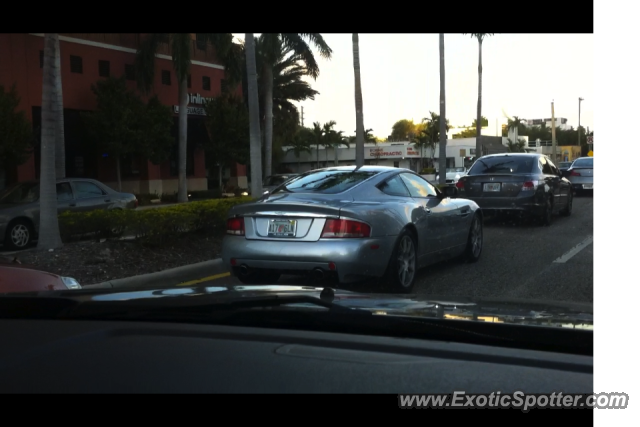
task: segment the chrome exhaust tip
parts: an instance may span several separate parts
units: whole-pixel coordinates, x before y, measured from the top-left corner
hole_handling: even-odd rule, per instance
[[[239,269],[239,271],[242,276],[246,276],[250,274],[250,269],[245,265],[241,265]]]

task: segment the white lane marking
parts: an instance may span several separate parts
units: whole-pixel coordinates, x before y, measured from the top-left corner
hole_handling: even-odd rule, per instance
[[[573,248],[552,262],[555,263],[564,263],[574,256],[587,246],[593,242],[593,236],[589,236]]]

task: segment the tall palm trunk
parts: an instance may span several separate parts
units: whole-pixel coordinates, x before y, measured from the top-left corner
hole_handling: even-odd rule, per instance
[[[58,95],[56,98],[57,106],[57,110],[55,136],[55,170],[56,178],[61,179],[66,177],[65,147],[64,128],[64,119],[63,96],[61,76],[61,62],[59,38],[56,38],[55,60],[53,66],[56,70],[55,90]]]
[[[58,220],[56,188],[56,134],[60,103],[57,98],[61,95],[56,89],[60,71],[60,68],[55,66],[56,60],[56,52],[59,47],[58,33],[47,33],[44,37],[43,79],[41,129],[41,152],[40,193],[39,197],[40,211],[39,226],[38,249],[45,250],[58,248],[62,246],[59,229]]]
[[[355,88],[356,125],[356,167],[360,167],[364,165],[364,136],[363,113],[363,105],[361,85],[360,63],[359,52],[359,40],[358,33],[353,33],[352,37],[354,66]]]
[[[445,93],[445,65],[444,42],[444,34],[440,32],[439,39],[440,65],[440,106],[439,129],[439,172],[439,184],[446,184],[446,140],[447,136],[446,129],[446,116]]]
[[[179,203],[186,202],[188,201],[187,192],[187,178],[186,174],[187,154],[187,114],[188,96],[187,77],[185,74],[179,84],[179,139],[179,144],[178,149],[179,153],[178,160],[178,194],[177,199]]]
[[[262,173],[261,144],[258,89],[257,81],[255,43],[253,33],[245,33],[245,44],[247,75],[249,113],[250,119],[250,154],[251,176],[251,195],[254,197],[260,197],[262,193]]]
[[[122,192],[121,169],[121,161],[120,156],[116,156],[116,170],[118,186],[118,191],[121,192]]]
[[[264,163],[265,165],[264,176],[270,176],[272,171],[272,151],[273,129],[273,69],[270,64],[266,64],[264,68],[264,77],[265,81],[264,86],[265,90],[264,97],[265,119],[264,131],[265,159]]]
[[[481,124],[482,117],[481,113],[482,99],[482,40],[480,37],[479,42],[479,51],[478,74],[478,95],[477,108],[476,131],[477,134],[476,139],[476,156],[479,157],[482,155],[481,148],[481,134],[482,122]]]

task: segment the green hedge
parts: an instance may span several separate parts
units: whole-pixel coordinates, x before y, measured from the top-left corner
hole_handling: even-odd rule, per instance
[[[227,213],[232,206],[251,201],[250,197],[235,198],[200,201],[144,210],[98,210],[86,212],[65,212],[59,215],[59,223],[62,240],[66,242],[89,236],[99,239],[115,237],[123,233],[127,235],[135,235],[140,243],[151,245],[160,245],[166,241],[188,232],[195,232],[199,234],[218,235],[225,232]]]

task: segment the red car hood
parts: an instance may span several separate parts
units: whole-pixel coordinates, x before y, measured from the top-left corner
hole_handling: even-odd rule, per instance
[[[0,262],[0,293],[23,292],[50,290],[66,290],[68,289],[61,277],[55,274],[38,270],[32,267],[18,264],[9,264],[4,262]]]

